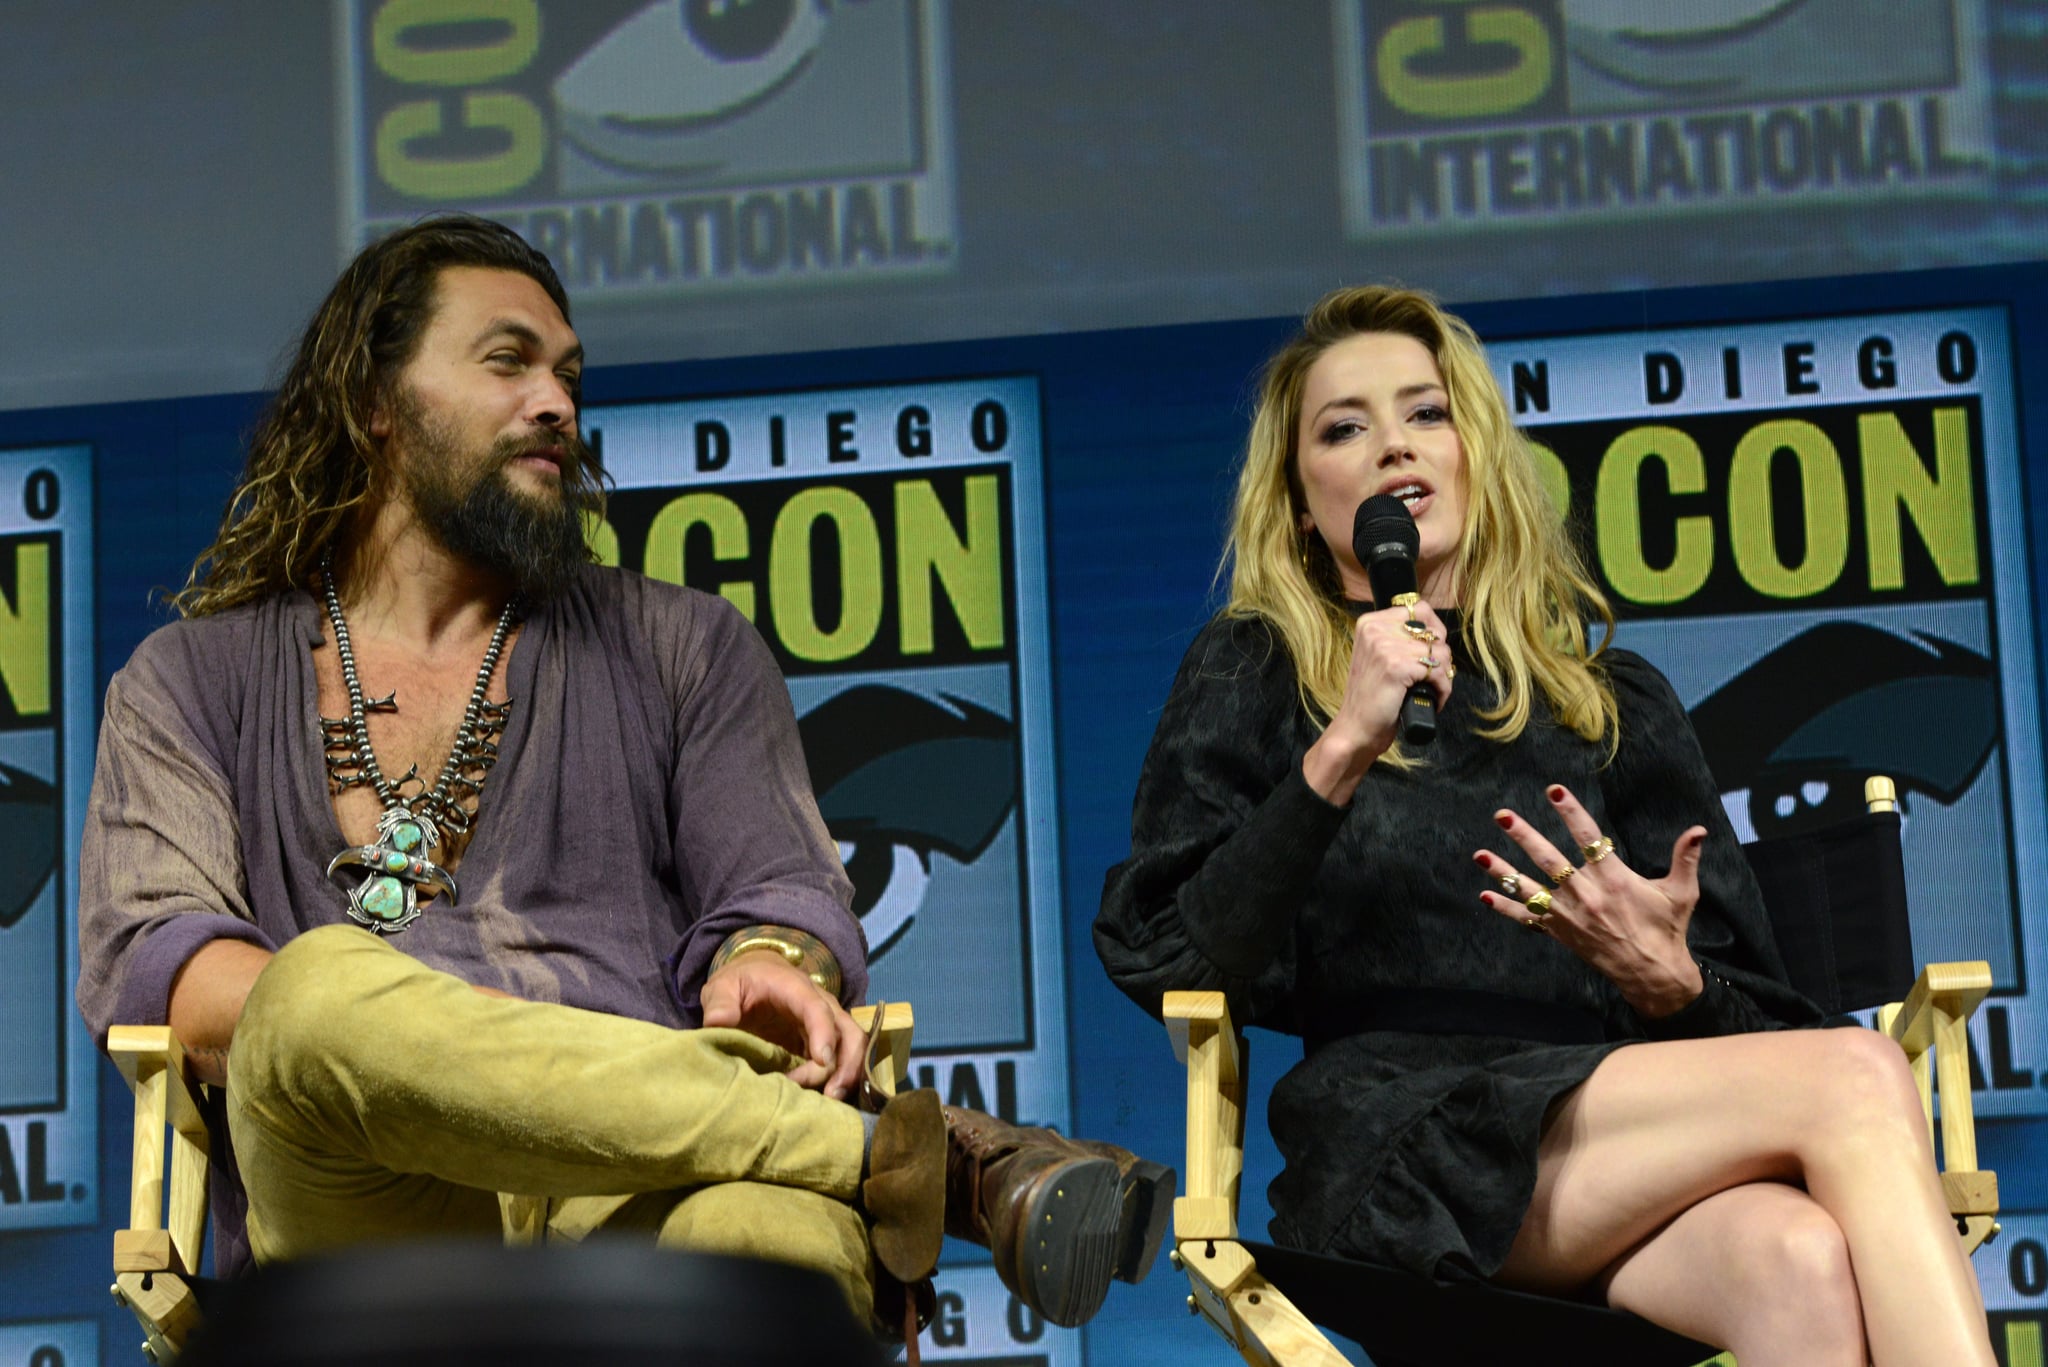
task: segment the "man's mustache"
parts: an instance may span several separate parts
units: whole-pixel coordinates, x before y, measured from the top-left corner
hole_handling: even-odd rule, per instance
[[[501,468],[519,459],[534,456],[554,458],[550,453],[559,452],[560,463],[565,472],[589,468],[591,461],[589,447],[580,437],[564,433],[547,433],[526,437],[503,437],[494,442],[491,452],[492,466]]]

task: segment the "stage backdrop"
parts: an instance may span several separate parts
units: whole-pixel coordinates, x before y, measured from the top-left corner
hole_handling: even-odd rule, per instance
[[[279,342],[367,235],[434,210],[471,208],[512,222],[559,260],[594,352],[620,364],[1234,319],[1289,313],[1332,281],[1390,277],[1439,283],[1465,301],[2036,260],[2048,220],[2048,2],[2027,0],[1301,0],[1261,4],[1144,0],[299,0],[212,0],[206,5],[81,5],[72,0],[7,0],[6,256],[0,259],[0,410],[252,390],[266,385]]]
[[[618,487],[591,539],[605,561],[723,595],[751,617],[783,665],[823,811],[846,860],[875,955],[875,994],[917,1005],[920,1079],[959,1101],[1176,1157],[1183,1091],[1163,1031],[1104,981],[1087,935],[1106,868],[1126,853],[1130,793],[1180,652],[1216,604],[1213,572],[1254,370],[1289,327],[1275,320],[704,363],[593,368],[585,421]],[[1852,808],[1866,772],[1900,779],[1919,956],[1990,960],[1998,986],[1973,1028],[1983,1164],[2001,1171],[2005,1233],[1976,1259],[2008,1364],[2038,1364],[2048,1293],[2048,1007],[2039,638],[2044,564],[2030,529],[2039,518],[2046,269],[2031,266],[1734,289],[1575,297],[1473,308],[1501,380],[1622,619],[1618,639],[1661,665],[1694,715],[1738,831],[1768,835]],[[105,680],[164,614],[150,599],[209,537],[260,395],[10,413],[0,464],[0,775],[8,858],[0,862],[0,1137],[0,1367],[137,1362],[134,1328],[106,1299],[110,1231],[126,1215],[126,1097],[69,1008],[77,830]],[[1048,1328],[1011,1299],[974,1249],[949,1248],[932,1357],[985,1364],[1175,1364],[1236,1360],[1187,1311],[1167,1265],[1079,1332]],[[1265,1183],[1278,1167],[1255,1104],[1245,1225],[1263,1228]],[[1300,1055],[1296,1041],[1257,1031],[1251,1052],[1258,1095]]]

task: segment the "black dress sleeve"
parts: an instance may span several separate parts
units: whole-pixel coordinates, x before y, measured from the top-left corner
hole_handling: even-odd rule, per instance
[[[1302,755],[1315,734],[1299,702],[1294,672],[1283,645],[1259,619],[1217,617],[1199,634],[1182,663],[1145,760],[1134,804],[1130,858],[1109,871],[1093,936],[1111,980],[1157,1017],[1163,992],[1174,989],[1223,990],[1238,1021],[1293,1029],[1294,921],[1346,812],[1310,790],[1301,772]]]
[[[1620,744],[1605,784],[1617,842],[1643,877],[1659,878],[1669,871],[1672,848],[1679,834],[1695,824],[1708,828],[1700,866],[1700,898],[1688,930],[1688,943],[1702,971],[1703,993],[1673,1015],[1649,1020],[1623,1005],[1623,1030],[1653,1039],[1691,1038],[1817,1024],[1822,1016],[1817,1006],[1789,985],[1760,889],[1725,814],[1716,785],[1686,713],[1669,681],[1644,659],[1628,651],[1611,650],[1602,657],[1622,718]]]

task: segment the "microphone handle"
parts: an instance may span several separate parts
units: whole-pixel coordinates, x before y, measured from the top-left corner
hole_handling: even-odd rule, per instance
[[[1403,702],[1398,724],[1401,742],[1411,746],[1423,746],[1432,742],[1437,732],[1435,696],[1427,682],[1415,685]]]
[[[1397,722],[1399,740],[1406,745],[1418,747],[1430,744],[1437,733],[1436,696],[1426,680],[1413,686],[1403,702]],[[1389,593],[1385,600],[1391,605],[1411,608],[1418,596],[1411,587],[1404,592]],[[1413,581],[1412,567],[1404,563],[1398,567],[1405,582],[1412,587]],[[1376,594],[1380,585],[1375,581]]]

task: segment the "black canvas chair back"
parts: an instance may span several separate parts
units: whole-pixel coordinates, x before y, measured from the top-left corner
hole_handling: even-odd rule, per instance
[[[1406,1272],[1240,1239],[1264,1273],[1311,1321],[1362,1344],[1378,1367],[1486,1367],[1513,1361],[1568,1360],[1580,1367],[1690,1367],[1716,1355],[1717,1349],[1598,1304],[1526,1294],[1482,1283],[1438,1286]],[[1758,877],[1792,984],[1834,1016],[1904,998],[1915,980],[1897,812],[1865,814],[1824,830],[1781,836],[1742,847]]]
[[[490,1242],[445,1242],[369,1247],[272,1267],[223,1287],[178,1367],[669,1367],[882,1367],[882,1351],[858,1323],[838,1288],[821,1273],[775,1263],[663,1250],[621,1239],[599,1240],[575,1247],[509,1248]]]
[[[1912,948],[1901,846],[1901,816],[1895,811],[1871,812],[1820,830],[1755,842],[1742,847],[1761,886],[1791,983],[1833,1016],[1904,999],[1917,974]]]

